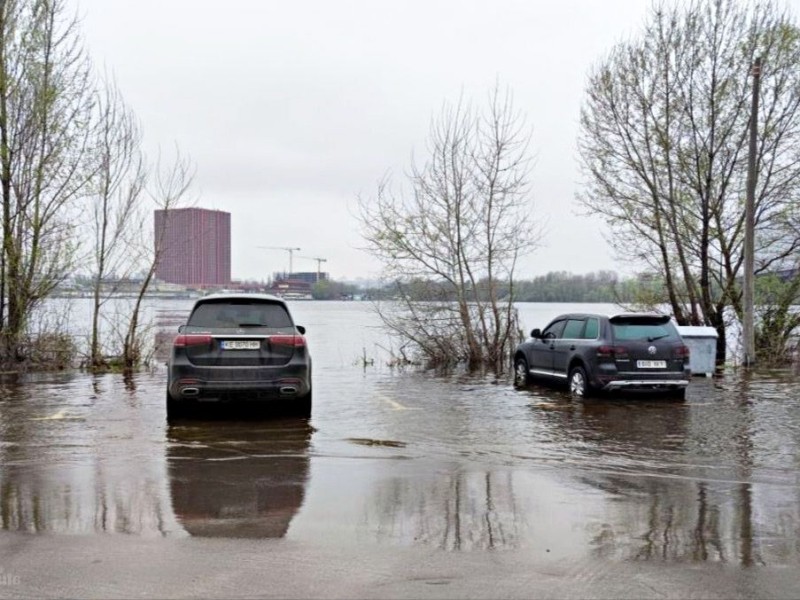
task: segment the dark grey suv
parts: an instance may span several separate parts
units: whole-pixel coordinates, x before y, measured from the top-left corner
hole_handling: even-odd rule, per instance
[[[195,304],[186,323],[179,328],[179,334],[174,340],[168,365],[167,402],[168,418],[184,414],[199,402],[217,403],[231,401],[279,403],[301,416],[310,416],[312,398],[311,359],[306,343],[304,327],[295,325],[284,300],[274,296],[255,294],[216,294],[201,298]]]
[[[645,313],[626,313],[610,317],[596,314],[565,314],[556,318],[542,330],[533,329],[530,339],[518,345],[514,357],[515,385],[525,385],[533,376],[566,382],[574,396],[584,396],[597,390],[660,390],[683,398],[691,375],[689,364],[689,351],[669,316]]]

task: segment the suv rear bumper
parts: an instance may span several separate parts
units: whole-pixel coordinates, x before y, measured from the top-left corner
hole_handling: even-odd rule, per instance
[[[305,396],[310,390],[310,386],[302,380],[290,381],[249,382],[245,384],[237,384],[230,382],[206,381],[193,380],[179,381],[170,387],[170,396],[175,400],[226,401],[264,401],[295,398]]]
[[[167,384],[167,391],[173,400],[225,401],[260,402],[305,397],[311,390],[311,364],[306,354],[296,353],[289,362],[283,365],[267,366],[233,366],[195,365],[189,362],[185,355],[174,356],[168,367]]]
[[[689,381],[684,379],[673,379],[661,380],[653,379],[651,380],[619,380],[611,381],[604,385],[602,389],[607,390],[630,389],[680,389],[688,386]]]
[[[305,397],[311,390],[311,369],[304,363],[291,364],[276,368],[199,368],[182,365],[173,365],[169,370],[168,393],[173,400],[226,401],[267,401]]]

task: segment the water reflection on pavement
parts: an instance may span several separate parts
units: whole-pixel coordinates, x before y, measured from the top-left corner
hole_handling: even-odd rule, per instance
[[[516,391],[506,382],[469,378],[442,378],[383,369],[356,377],[334,369],[319,378],[312,422],[285,419],[188,421],[167,427],[163,408],[163,373],[145,374],[127,382],[117,376],[50,376],[4,385],[0,411],[0,517],[3,530],[40,534],[125,534],[149,537],[190,537],[195,536],[280,538],[325,545],[375,544],[457,551],[538,551],[566,559],[793,566],[798,563],[800,400],[795,374],[769,371],[743,380],[732,373],[720,380],[693,380],[686,403],[628,396],[572,401],[561,390],[535,386]]]
[[[306,420],[277,420],[272,421],[240,422],[186,422],[173,425],[168,430],[167,458],[172,508],[182,528],[192,536],[277,538],[285,536],[292,519],[303,504],[309,466],[309,446],[312,430]]]

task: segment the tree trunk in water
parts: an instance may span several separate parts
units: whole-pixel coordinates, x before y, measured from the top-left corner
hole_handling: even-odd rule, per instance
[[[481,365],[483,361],[483,354],[480,344],[475,335],[472,324],[469,311],[469,307],[466,301],[462,298],[459,302],[459,310],[460,316],[464,329],[468,347],[468,355],[467,360],[469,369],[473,370]]]
[[[720,318],[719,318],[713,320],[717,321],[714,325],[718,335],[716,343],[716,365],[722,365],[725,363],[727,347],[726,332],[725,322]]]
[[[99,322],[100,296],[99,281],[96,281],[93,299],[92,329],[91,334],[90,361],[90,365],[92,369],[99,369],[102,365],[103,361],[100,355],[99,340]]]

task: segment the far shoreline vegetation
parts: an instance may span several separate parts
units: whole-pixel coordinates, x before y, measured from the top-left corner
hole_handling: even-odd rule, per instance
[[[663,281],[654,274],[644,274],[622,278],[615,271],[603,270],[581,274],[563,271],[550,271],[543,275],[514,281],[513,302],[639,304],[646,298],[657,295],[659,288],[663,288]],[[324,301],[337,300],[391,300],[396,293],[396,282],[379,285],[327,279],[311,286],[311,299]],[[150,298],[192,298],[222,290],[218,287],[184,286],[154,282],[149,286],[146,296]],[[53,293],[53,297],[68,298],[92,297],[95,278],[84,277],[59,286]],[[405,283],[411,288],[411,294],[421,300],[448,300],[450,295],[446,290],[446,286],[423,280]],[[269,283],[254,281],[233,281],[224,291],[240,291],[252,293],[269,293]],[[108,285],[114,290],[112,296],[125,297],[135,295],[141,285],[140,279],[132,279],[128,282],[110,281]],[[508,297],[509,291],[501,288],[498,295],[502,298]],[[437,290],[432,298],[432,290]]]
[[[665,278],[656,273],[644,273],[623,277],[611,270],[600,270],[581,274],[560,270],[513,282],[512,301],[527,303],[581,303],[614,304],[651,310],[667,305]],[[354,300],[363,301],[390,301],[397,296],[399,285],[404,292],[418,301],[453,301],[456,297],[447,283],[424,279],[382,283],[327,279],[311,286],[309,300],[328,301]],[[150,299],[190,299],[217,292],[271,293],[269,282],[249,280],[233,280],[229,286],[221,287],[186,286],[155,281],[150,283],[144,296]],[[800,304],[800,294],[791,294],[790,287],[797,287],[795,271],[759,275],[756,279],[761,304],[770,304],[776,288],[785,288],[791,299],[789,305]],[[57,287],[51,295],[52,298],[92,298],[96,281],[95,277],[78,277]],[[125,298],[137,296],[142,284],[141,277],[124,281],[114,279],[102,284],[103,288],[107,285],[109,297]],[[496,295],[503,300],[509,298],[508,286],[495,286]],[[482,297],[481,290],[484,282],[480,280],[477,284],[478,297]],[[712,289],[712,295],[719,295],[721,291]]]
[[[667,306],[665,281],[656,273],[645,273],[624,277],[609,269],[581,274],[563,271],[554,271],[538,276],[513,282],[513,297],[509,298],[509,287],[494,286],[497,297],[514,303],[586,303],[616,305],[622,310],[655,310],[661,312]],[[93,371],[125,371],[122,357],[112,353],[103,352],[104,369],[89,364],[87,351],[79,346],[86,332],[73,330],[66,326],[64,314],[55,316],[57,323],[45,327],[43,334],[30,339],[29,360],[22,371],[36,371],[82,369]],[[313,286],[311,299],[318,301],[360,301],[379,305],[396,301],[399,294],[421,303],[454,303],[455,297],[446,283],[419,279],[414,281],[385,283],[341,281],[328,279]],[[759,276],[757,280],[757,297],[760,303],[759,315],[768,319],[775,307],[774,298],[792,297],[788,313],[797,313],[791,308],[800,302],[798,279],[793,272]],[[145,296],[150,301],[183,299],[189,301],[220,289],[182,286],[152,281]],[[53,291],[50,298],[92,300],[96,277],[78,277],[67,281]],[[108,298],[140,300],[141,278],[135,277],[128,281],[110,279]],[[235,281],[224,291],[239,291],[253,293],[266,293],[271,284],[261,281]],[[141,367],[146,368],[151,365],[154,349],[142,341]],[[159,335],[156,323],[141,322],[141,336],[146,338],[145,331]],[[490,288],[478,281],[475,298],[485,298]],[[774,340],[785,348],[789,337]],[[117,346],[113,343],[103,347],[110,349]],[[110,331],[113,338],[121,332]]]

